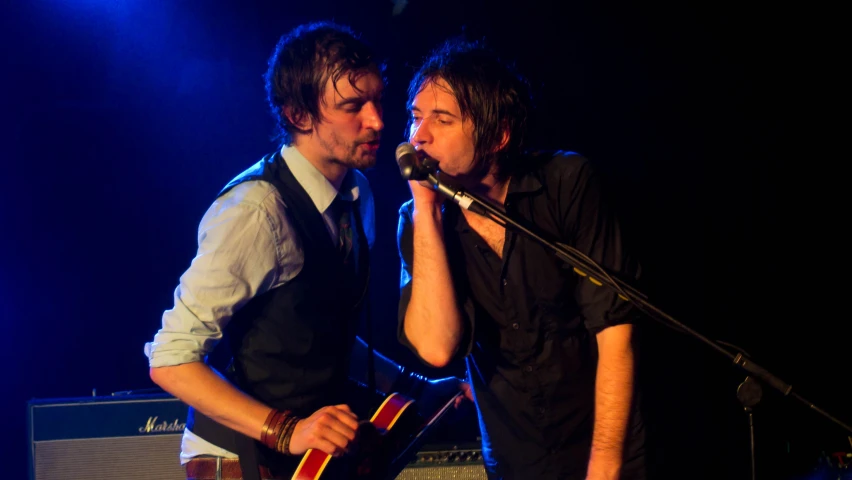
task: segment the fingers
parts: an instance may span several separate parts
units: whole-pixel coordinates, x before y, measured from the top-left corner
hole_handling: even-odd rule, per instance
[[[459,408],[460,406],[466,399],[472,402],[474,401],[471,388],[466,383],[462,383],[461,389],[463,393],[462,395],[456,397],[454,401],[454,407]]]
[[[316,423],[318,432],[320,433],[321,437],[332,442],[336,446],[346,450],[351,442],[355,440],[359,423],[357,416],[351,410],[347,405],[337,405],[335,406],[325,407],[317,412],[319,416]]]
[[[347,453],[348,449],[340,446],[329,440],[324,438],[320,438],[315,441],[313,448],[319,450],[336,458],[341,456]]]
[[[322,408],[306,419],[302,420],[297,426],[291,445],[295,444],[298,448],[290,450],[298,454],[310,448],[318,449],[330,455],[337,457],[349,451],[350,446],[357,436],[356,432],[359,424],[357,417],[347,405],[335,405]]]
[[[438,194],[427,181],[409,181],[409,186],[414,200],[419,203],[423,202],[428,203],[434,203],[438,201]]]
[[[354,431],[358,428],[359,422],[358,418],[352,411],[348,405],[343,404],[327,407],[325,407],[319,411],[327,410],[331,414],[339,421],[347,426]]]
[[[473,395],[472,388],[470,384],[466,382],[461,382],[460,384],[460,388],[463,392],[464,393],[463,398],[465,398],[473,402],[474,400]],[[460,401],[462,400],[461,396],[458,400]]]
[[[354,432],[349,436],[331,428],[320,431],[316,440],[317,448],[335,457],[348,453],[355,437]]]

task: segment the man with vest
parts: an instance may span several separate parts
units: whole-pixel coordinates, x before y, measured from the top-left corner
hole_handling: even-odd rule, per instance
[[[352,350],[363,359],[366,347],[355,335],[368,293],[369,251],[374,239],[374,205],[369,183],[358,170],[375,166],[383,124],[382,117],[383,67],[376,62],[370,48],[347,27],[327,22],[302,25],[282,37],[271,56],[265,79],[268,101],[280,129],[281,148],[269,154],[225,185],[200,222],[197,253],[174,292],[174,307],[163,314],[162,327],[145,347],[153,382],[191,406],[180,455],[189,478],[290,478],[304,453],[313,448],[338,458],[353,449],[360,421],[346,397]],[[402,376],[398,367],[380,355],[375,356],[376,387],[387,392]]]

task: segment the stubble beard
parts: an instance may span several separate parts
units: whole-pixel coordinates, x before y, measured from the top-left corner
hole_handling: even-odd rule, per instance
[[[369,138],[349,143],[344,142],[336,133],[330,132],[328,140],[321,138],[319,139],[322,146],[335,163],[337,163],[348,168],[361,169],[371,168],[375,166],[377,162],[377,156],[375,152],[366,152],[359,149],[359,145],[364,142],[372,141],[379,138],[377,134],[370,136]],[[343,155],[336,153],[342,151]]]

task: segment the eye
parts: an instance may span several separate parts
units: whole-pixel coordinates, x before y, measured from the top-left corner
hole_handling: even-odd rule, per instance
[[[437,114],[433,116],[435,122],[441,125],[450,125],[452,122],[452,118],[442,114]]]
[[[362,103],[350,103],[345,106],[344,111],[347,112],[352,113],[356,113],[360,111],[362,109],[363,105]]]

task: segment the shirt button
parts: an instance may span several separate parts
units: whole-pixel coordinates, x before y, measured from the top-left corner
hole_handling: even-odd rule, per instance
[[[512,327],[514,330],[518,330],[519,328],[519,322],[518,324],[517,322],[512,324]]]
[[[524,371],[528,373],[532,372],[533,368],[534,367],[527,365],[529,366],[524,367]]]
[[[508,282],[508,280],[504,278],[502,281],[503,286],[507,286]]]

